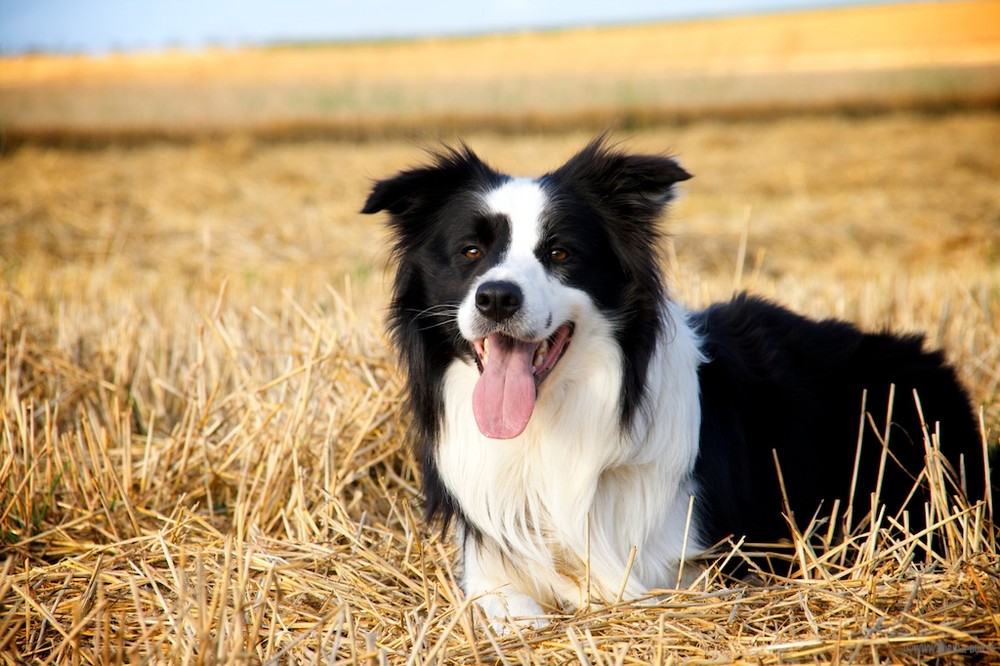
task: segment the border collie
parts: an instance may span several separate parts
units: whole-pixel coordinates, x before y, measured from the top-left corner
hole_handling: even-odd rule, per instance
[[[536,179],[511,177],[493,169],[464,145],[433,152],[430,163],[375,183],[362,213],[388,212],[397,268],[388,325],[404,368],[413,442],[420,463],[428,519],[454,524],[463,556],[462,585],[498,627],[511,618],[540,627],[544,608],[573,609],[591,600],[632,599],[677,584],[682,562],[731,537],[764,544],[789,538],[789,519],[805,524],[835,503],[871,508],[873,491],[892,513],[908,508],[912,525],[924,517],[925,424],[940,431],[942,451],[970,497],[982,497],[985,485],[982,443],[969,399],[940,353],[922,350],[922,337],[866,334],[844,321],[810,321],[759,298],[743,295],[695,313],[672,301],[662,279],[658,221],[677,184],[691,176],[670,157],[624,153],[600,137],[555,171]]]

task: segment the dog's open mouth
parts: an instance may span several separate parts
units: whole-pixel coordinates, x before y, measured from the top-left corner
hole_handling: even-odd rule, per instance
[[[573,323],[563,323],[549,338],[540,342],[520,340],[498,333],[474,341],[472,345],[481,374],[473,393],[473,408],[476,420],[481,432],[488,437],[508,440],[521,434],[527,425],[534,407],[538,387],[557,365],[567,348],[574,329]]]

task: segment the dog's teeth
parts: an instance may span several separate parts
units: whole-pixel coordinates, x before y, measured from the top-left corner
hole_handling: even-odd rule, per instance
[[[543,340],[536,349],[533,359],[533,365],[536,369],[542,367],[545,361],[545,359],[550,349],[550,345],[548,340]]]

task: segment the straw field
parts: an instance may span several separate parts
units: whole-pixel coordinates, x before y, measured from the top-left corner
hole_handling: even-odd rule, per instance
[[[646,604],[620,603],[560,616],[544,629],[499,638],[484,631],[474,608],[455,586],[454,547],[420,520],[419,478],[402,441],[408,422],[400,410],[400,380],[381,332],[387,253],[381,224],[356,214],[371,180],[422,159],[413,141],[272,143],[236,136],[185,144],[151,143],[80,150],[27,145],[0,158],[0,328],[3,340],[0,435],[0,663],[588,663],[592,664],[817,661],[918,663],[1000,659],[1000,591],[996,539],[986,507],[957,505],[942,488],[932,511],[948,552],[922,565],[925,533],[892,540],[885,517],[828,551],[797,541],[797,574],[739,584],[711,572],[690,589],[667,592]],[[694,123],[621,137],[635,150],[670,150],[696,175],[669,218],[672,289],[694,308],[744,287],[812,315],[846,317],[865,327],[928,331],[930,345],[943,347],[982,408],[985,439],[995,443],[1000,426],[1000,116],[983,112]],[[465,138],[500,169],[537,174],[558,165],[589,138],[585,133],[505,137],[481,132]]]
[[[572,29],[461,38],[371,43],[276,45],[271,48],[109,55],[96,58],[38,54],[0,59],[0,118],[11,142],[25,136],[93,143],[103,137],[178,137],[194,132],[225,134],[236,126],[277,137],[330,136],[370,138],[426,132],[429,126],[465,131],[486,126],[514,133],[607,125],[611,120],[637,127],[710,115],[743,118],[793,110],[868,112],[872,109],[986,107],[1000,105],[1000,3],[995,0],[955,0],[947,2],[908,3],[648,25]]]
[[[387,239],[380,221],[357,214],[373,180],[422,160],[421,147],[465,127],[464,140],[499,169],[535,175],[556,167],[616,118],[626,147],[675,155],[694,176],[669,214],[665,256],[674,297],[695,309],[747,289],[814,317],[843,317],[871,330],[920,331],[954,363],[981,413],[984,447],[997,447],[1000,417],[1000,116],[996,109],[1000,34],[996,2],[974,1],[868,9],[865,21],[846,11],[770,19],[441,41],[84,59],[40,56],[0,59],[0,116],[8,141],[0,168],[0,664],[551,664],[855,662],[956,663],[1000,661],[1000,558],[992,506],[955,499],[934,459],[934,424],[927,424],[929,518],[944,552],[927,555],[928,533],[901,533],[893,518],[877,514],[842,542],[829,539],[836,524],[816,524],[790,538],[793,575],[727,579],[714,566],[688,590],[666,590],[642,602],[596,604],[572,615],[558,612],[544,629],[494,636],[457,586],[453,543],[421,521],[420,479],[404,443],[408,420],[401,408],[401,382],[382,327],[389,275]],[[737,543],[721,548],[720,559],[741,558],[759,546]],[[652,54],[673,67],[643,71]]]

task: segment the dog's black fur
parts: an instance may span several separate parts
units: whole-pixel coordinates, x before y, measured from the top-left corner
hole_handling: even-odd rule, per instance
[[[838,320],[811,321],[764,300],[743,295],[727,303],[715,305],[697,314],[709,362],[699,368],[702,397],[701,449],[696,472],[710,492],[700,499],[714,539],[741,534],[756,542],[774,543],[789,536],[788,526],[775,518],[790,506],[798,527],[803,530],[820,509],[830,512],[834,500],[839,499],[841,517],[853,503],[855,523],[867,514],[876,487],[890,515],[908,509],[911,530],[923,525],[927,481],[917,482],[925,467],[925,426],[939,438],[941,452],[950,464],[951,493],[961,484],[972,501],[984,498],[985,480],[982,441],[968,396],[941,352],[923,350],[923,337],[862,332],[852,325]],[[889,451],[879,483],[884,441],[888,440]],[[888,408],[891,389],[895,390],[891,413]],[[859,448],[851,446],[861,432]]]

